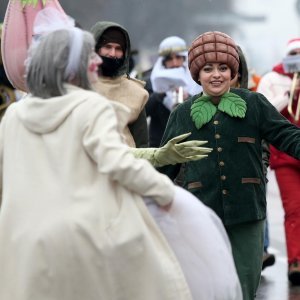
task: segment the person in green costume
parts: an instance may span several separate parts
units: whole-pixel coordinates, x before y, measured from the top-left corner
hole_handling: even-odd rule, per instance
[[[185,163],[183,178],[183,186],[216,212],[223,222],[231,243],[233,256],[243,292],[243,300],[253,300],[259,283],[262,263],[264,234],[264,224],[266,216],[266,182],[263,170],[262,153],[262,143],[263,139],[277,148],[300,160],[300,129],[292,124],[277,111],[262,94],[239,88],[230,88],[231,81],[238,72],[239,64],[239,57],[235,41],[229,36],[220,32],[207,32],[198,36],[192,43],[189,50],[188,59],[189,68],[193,79],[202,86],[203,92],[194,96],[179,106],[171,113],[162,141],[162,146],[176,136],[186,132],[191,132],[189,140],[208,140],[208,146],[214,149],[207,158],[198,161]],[[159,170],[174,180],[178,174],[181,164],[163,166]]]

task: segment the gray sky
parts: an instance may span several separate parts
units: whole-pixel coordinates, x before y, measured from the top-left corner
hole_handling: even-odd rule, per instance
[[[242,48],[245,53],[250,65],[260,74],[267,71],[281,59],[286,44],[289,39],[300,36],[300,25],[299,16],[296,12],[296,4],[299,0],[107,0],[59,0],[66,12],[77,20],[87,30],[96,22],[100,20],[108,20],[118,22],[128,29],[134,48],[140,51],[140,57],[145,61],[144,65],[151,64],[150,57],[155,56],[159,44],[162,39],[170,35],[177,35],[185,39],[188,44],[199,34],[209,30],[219,30],[231,35]],[[3,19],[8,0],[0,0],[0,18]]]
[[[296,9],[297,0],[234,0],[234,10],[240,13],[244,13],[256,15],[263,15],[266,19],[264,22],[250,23],[245,22],[241,24],[239,30],[234,33],[233,36],[236,41],[241,44],[242,48],[246,54],[250,65],[255,68],[258,73],[263,73],[271,69],[273,65],[279,62],[283,55],[288,40],[296,37],[300,37],[300,19]]]

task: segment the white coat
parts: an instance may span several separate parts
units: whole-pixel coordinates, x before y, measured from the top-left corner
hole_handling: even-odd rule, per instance
[[[259,93],[263,94],[278,111],[282,111],[287,106],[289,101],[289,97],[288,93],[291,89],[292,79],[289,77],[278,73],[274,71],[271,71],[263,76],[260,81],[257,90]]]
[[[149,196],[162,206],[168,204],[174,196],[174,186],[167,177],[157,172],[147,161],[134,158],[117,132],[117,123],[115,114],[110,102],[96,93],[69,86],[67,95],[48,99],[40,99],[29,96],[20,102],[11,105],[1,123],[0,132],[0,171],[3,189],[0,216],[0,267],[1,271],[0,290],[0,299],[11,300],[162,300],[183,300],[191,298],[183,273],[171,249],[147,210],[141,196]]]

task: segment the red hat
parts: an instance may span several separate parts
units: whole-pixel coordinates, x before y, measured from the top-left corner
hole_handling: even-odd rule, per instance
[[[286,56],[289,55],[290,52],[297,49],[300,49],[300,38],[296,38],[289,40],[287,44],[287,46],[285,50],[285,54]]]

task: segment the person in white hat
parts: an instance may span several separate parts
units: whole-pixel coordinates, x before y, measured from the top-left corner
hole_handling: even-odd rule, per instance
[[[185,41],[181,38],[177,36],[169,36],[161,41],[158,50],[158,54],[159,56],[155,63],[150,77],[153,93],[152,92],[146,105],[146,113],[149,118],[150,116],[149,133],[149,143],[150,147],[158,147],[160,143],[169,116],[174,107],[180,102],[185,100],[190,96],[202,90],[192,79],[187,66],[187,46]]]

